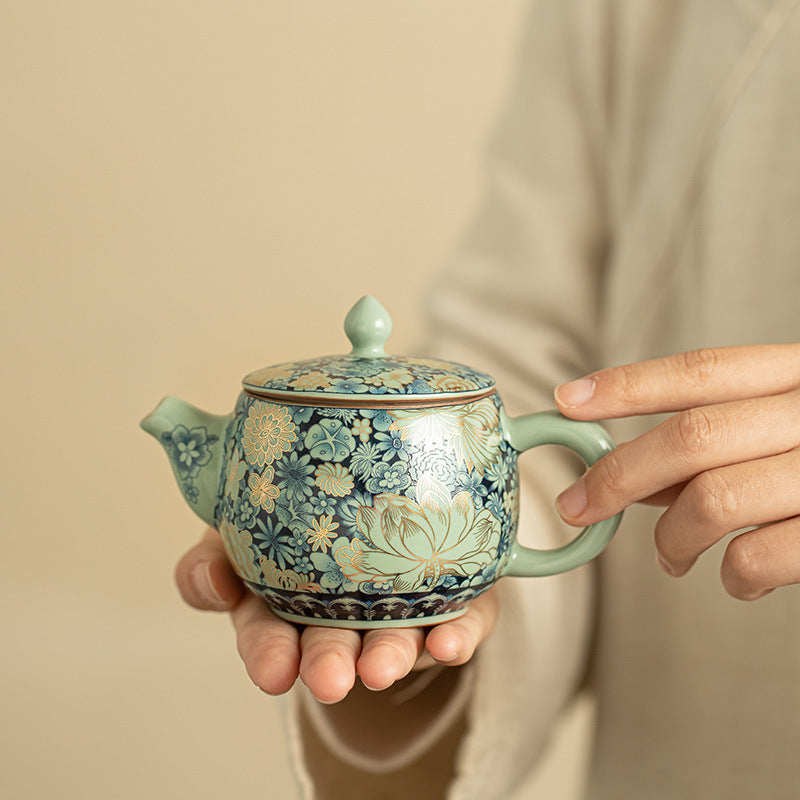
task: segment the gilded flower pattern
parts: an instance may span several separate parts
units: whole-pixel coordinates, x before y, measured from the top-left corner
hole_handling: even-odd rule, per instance
[[[410,369],[406,367],[398,367],[373,376],[365,377],[365,383],[378,387],[383,386],[392,389],[398,390],[412,383],[414,379],[414,375]],[[474,382],[467,388],[475,388]]]
[[[336,497],[341,497],[347,495],[352,491],[354,484],[354,478],[343,464],[323,463],[315,470],[315,483],[321,490],[329,495]]]
[[[295,426],[286,407],[260,401],[256,401],[250,406],[242,435],[242,444],[247,462],[260,468],[270,464],[283,453],[289,450],[296,437]]]
[[[353,539],[349,545],[338,549],[336,556],[344,574],[351,580],[392,581],[394,591],[413,592],[435,583],[444,575],[470,576],[495,561],[500,537],[500,524],[487,510],[476,511],[468,492],[460,492],[453,497],[440,485],[423,492],[419,503],[397,494],[383,494],[376,497],[373,507],[364,507],[359,511],[358,524],[364,539]]]
[[[312,391],[327,388],[330,384],[330,379],[322,372],[318,370],[302,374],[288,382],[289,387],[296,390],[307,391]]]
[[[251,492],[250,498],[253,505],[258,506],[268,512],[273,510],[275,506],[275,501],[278,497],[280,493],[278,488],[272,482],[274,475],[274,468],[268,465],[260,475],[253,471],[248,478],[248,486]]]
[[[320,407],[283,405],[244,395],[227,437],[215,517],[235,570],[251,588],[275,606],[302,617],[364,618],[433,613],[432,609],[456,607],[486,589],[507,554],[517,516],[516,454],[502,436],[496,397],[434,409]],[[186,443],[186,465],[203,456],[187,432],[178,431],[177,441]],[[310,386],[329,379],[312,371],[288,377]],[[345,374],[336,377],[341,388],[351,378],[371,386],[370,375],[352,378]],[[398,372],[392,376],[397,383],[420,376]]]
[[[276,563],[262,556],[259,562],[266,584],[275,587],[294,591],[315,592],[319,591],[319,586],[315,583],[309,580],[308,576],[289,569],[280,569]]]
[[[336,534],[336,530],[339,526],[339,522],[333,522],[332,515],[324,515],[317,519],[313,520],[311,528],[306,533],[308,541],[311,545],[313,550],[326,550],[330,547],[332,539]]]
[[[252,537],[249,532],[240,530],[232,523],[224,521],[219,526],[219,531],[234,569],[240,577],[247,581],[257,581],[260,576],[260,571],[256,563]]]
[[[390,414],[395,420],[390,430],[403,431],[403,438],[420,439],[428,443],[452,447],[460,464],[470,469],[475,469],[481,475],[500,458],[500,435],[498,409],[490,397],[447,409],[431,408],[390,410]]]
[[[292,391],[343,394],[383,394],[387,393],[407,395],[474,391],[493,387],[493,378],[461,364],[451,362],[398,356],[385,356],[379,360],[346,355],[312,359],[279,365],[256,371],[245,378],[245,386],[262,391]]]

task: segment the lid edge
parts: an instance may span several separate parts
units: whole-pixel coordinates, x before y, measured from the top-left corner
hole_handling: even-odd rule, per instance
[[[415,408],[452,405],[481,400],[496,393],[495,385],[474,390],[458,392],[426,394],[342,394],[271,390],[264,390],[243,383],[243,391],[250,396],[288,405],[332,407],[384,408],[411,407]]]

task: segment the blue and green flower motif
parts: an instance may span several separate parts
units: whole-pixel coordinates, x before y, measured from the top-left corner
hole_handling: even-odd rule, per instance
[[[516,453],[501,434],[498,395],[459,405],[434,408],[341,409],[278,404],[243,394],[226,440],[226,466],[220,479],[216,518],[233,563],[241,578],[280,612],[290,616],[358,620],[425,616],[455,611],[489,587],[513,540],[517,514]],[[210,438],[202,430],[174,430],[171,443],[184,457],[186,480],[206,461]],[[410,385],[408,371],[399,365],[391,377],[400,387]],[[326,380],[309,368],[307,375],[293,378],[309,384]],[[359,378],[369,387],[370,375]]]
[[[212,454],[211,445],[218,441],[218,436],[208,433],[207,428],[203,426],[188,429],[180,423],[170,431],[161,434],[161,441],[167,447],[170,459],[180,477],[185,479],[197,477],[201,467],[205,465],[211,460]]]
[[[181,487],[184,497],[191,503],[196,504],[199,497],[199,491],[193,482],[199,473],[201,468],[210,462],[213,454],[211,446],[219,440],[219,436],[209,433],[206,427],[202,426],[189,428],[180,424],[161,435],[161,441],[166,449],[178,479],[181,483]]]
[[[384,395],[388,394],[411,395],[473,392],[491,388],[495,382],[491,377],[461,364],[431,359],[420,359],[403,356],[384,356],[379,359],[344,355],[284,363],[256,371],[244,379],[245,388],[259,393],[280,392],[300,392],[342,395],[365,394]]]
[[[314,489],[314,480],[313,476],[315,467],[311,460],[310,454],[300,454],[296,451],[292,451],[276,465],[277,485],[281,493],[279,497],[284,498],[284,502],[289,501],[303,501],[312,496]]]

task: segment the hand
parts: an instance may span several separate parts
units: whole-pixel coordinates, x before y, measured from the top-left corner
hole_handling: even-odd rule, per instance
[[[355,630],[310,626],[300,632],[296,626],[275,616],[263,601],[245,589],[229,565],[220,536],[216,530],[209,528],[200,542],[184,555],[176,569],[176,582],[185,602],[201,610],[229,611],[237,634],[238,649],[251,680],[267,694],[282,694],[291,688],[298,676],[322,703],[334,703],[343,699],[353,687],[357,675],[369,689],[384,690],[412,671],[427,668],[437,663],[453,667],[466,663],[494,627],[498,604],[493,589],[475,599],[462,618],[430,628],[377,629],[362,633]]]
[[[655,542],[661,568],[673,576],[683,576],[704,552],[730,532],[757,526],[731,539],[722,560],[721,579],[728,593],[740,599],[757,599],[779,587],[800,581],[800,344],[707,349],[601,371],[556,388],[556,401],[563,414],[574,419],[597,420],[663,412],[679,412],[600,460],[558,498],[559,512],[569,524],[586,525],[610,516],[637,501],[667,505],[655,528]]]

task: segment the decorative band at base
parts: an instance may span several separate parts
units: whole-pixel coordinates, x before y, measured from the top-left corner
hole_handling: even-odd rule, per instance
[[[428,617],[424,616],[412,618],[392,618],[367,620],[349,619],[338,619],[307,617],[272,609],[276,616],[291,622],[307,625],[339,628],[358,629],[401,628],[421,627],[439,624],[459,618],[466,612],[467,606],[459,610],[443,614],[439,614]]]
[[[417,593],[405,595],[370,595],[342,596],[304,593],[260,587],[249,581],[244,581],[252,591],[266,601],[273,613],[285,619],[303,624],[350,628],[421,627],[460,617],[466,610],[470,601],[490,587],[491,583],[463,589],[452,595]]]

